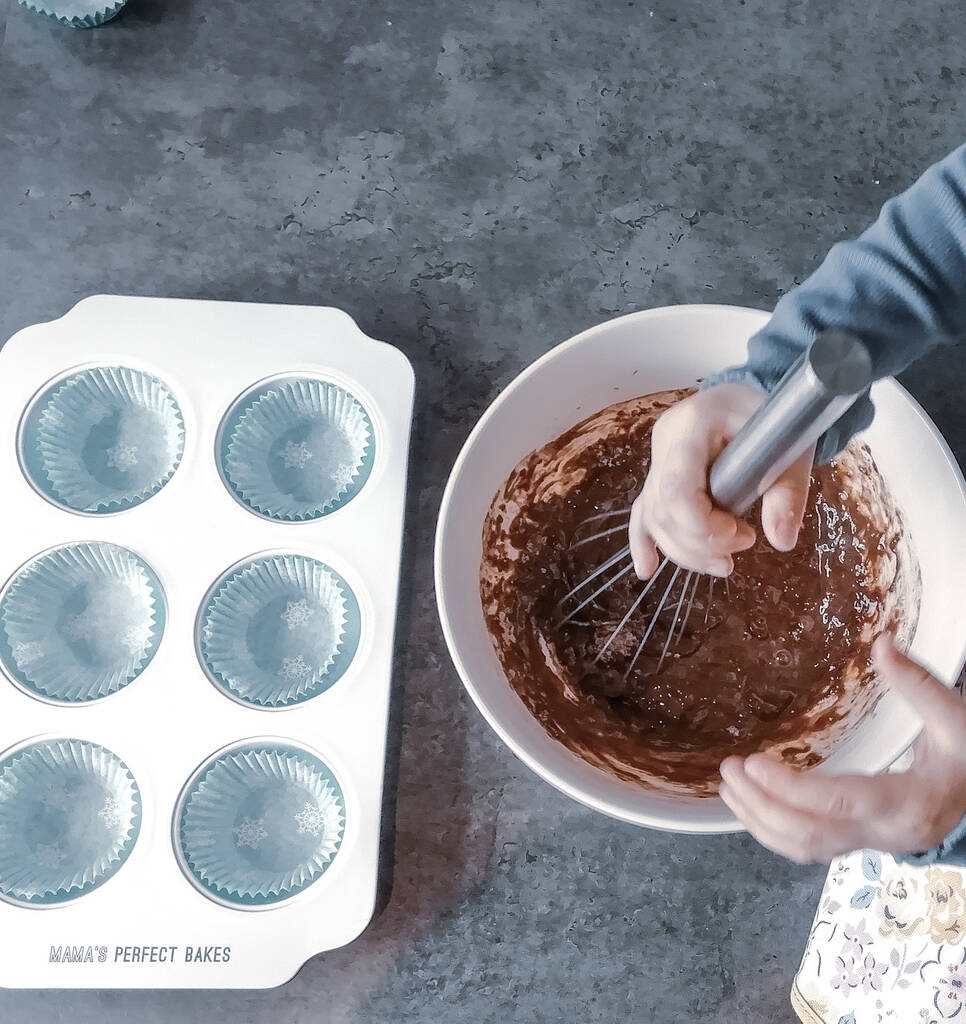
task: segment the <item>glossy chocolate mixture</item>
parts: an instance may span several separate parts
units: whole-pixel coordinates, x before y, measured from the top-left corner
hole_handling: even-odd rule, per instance
[[[869,665],[871,640],[882,627],[895,625],[894,616],[884,615],[884,587],[894,582],[895,571],[881,572],[883,559],[894,563],[898,532],[887,537],[848,492],[849,483],[839,464],[816,468],[799,543],[793,553],[777,553],[763,540],[756,512],[752,517],[760,538],[753,549],[738,555],[728,582],[701,577],[683,635],[658,667],[686,574],[671,587],[666,608],[632,668],[632,660],[670,578],[669,569],[627,621],[618,638],[600,653],[643,587],[631,569],[564,624],[560,621],[599,585],[630,563],[622,560],[571,599],[564,596],[627,542],[626,513],[587,522],[590,518],[628,508],[641,489],[650,461],[650,429],[659,413],[687,392],[667,392],[612,406],[522,461],[496,498],[485,526],[481,587],[488,628],[509,682],[549,733],[585,759],[621,777],[646,783],[663,781],[699,794],[714,791],[721,758],[777,745],[789,761],[806,765],[821,760],[808,744],[808,734],[829,727],[842,713],[847,679],[868,690],[874,680]],[[613,533],[579,544],[611,527]]]

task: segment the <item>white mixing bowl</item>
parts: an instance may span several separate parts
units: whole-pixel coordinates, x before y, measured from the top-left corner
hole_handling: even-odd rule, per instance
[[[443,498],[436,537],[436,591],[441,620],[450,653],[467,689],[490,725],[527,765],[557,788],[586,805],[632,823],[681,832],[728,832],[741,827],[721,800],[663,795],[618,779],[586,763],[546,734],[507,682],[488,635],[481,606],[479,580],[483,523],[493,497],[519,459],[607,405],[646,393],[690,385],[718,369],[744,361],[746,340],[769,319],[766,313],[737,307],[692,305],[660,308],[624,316],[586,331],[550,351],[522,373],[492,403],[467,440],[455,464]],[[949,684],[955,683],[966,659],[966,606],[961,589],[966,573],[966,486],[954,458],[931,420],[905,390],[891,379],[873,387],[877,416],[864,437],[907,522],[922,574],[921,608],[912,653]],[[860,728],[828,759],[823,770],[875,773],[889,766],[915,738],[920,727],[898,700],[887,694]]]

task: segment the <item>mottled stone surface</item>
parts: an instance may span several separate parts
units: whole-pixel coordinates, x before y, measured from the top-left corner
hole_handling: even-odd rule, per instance
[[[642,307],[692,301],[768,306],[817,264],[831,242],[862,229],[884,200],[960,141],[966,68],[953,4],[782,0],[375,2],[302,0],[135,0],[117,21],[91,33],[63,29],[10,4],[0,55],[0,334],[61,314],[87,293],[102,292],[331,304],[347,309],[367,333],[398,345],[415,364],[419,389],[397,665],[396,798],[393,886],[385,911],[352,947],[314,960],[284,988],[266,993],[0,993],[0,1019],[142,1024],[495,1021],[788,1022],[787,993],[825,871],[788,865],[745,838],[683,838],[636,830],[583,810],[536,779],[504,750],[466,699],[445,650],[434,608],[431,565],[433,523],[448,469],[474,420],[503,385],[551,345],[603,318]],[[958,414],[965,370],[948,356],[934,356],[908,374],[908,382],[960,454],[966,454],[966,421]]]

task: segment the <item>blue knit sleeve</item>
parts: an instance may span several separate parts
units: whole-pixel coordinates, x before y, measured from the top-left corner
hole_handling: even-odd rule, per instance
[[[921,854],[896,855],[897,860],[917,865],[926,865],[939,862],[952,866],[966,866],[966,817],[964,817],[950,833],[935,847]]]
[[[966,144],[931,167],[908,190],[885,203],[875,223],[857,239],[834,245],[819,268],[806,281],[780,299],[767,325],[749,340],[747,363],[712,376],[702,385],[706,387],[726,381],[738,381],[769,391],[816,335],[827,328],[840,328],[856,334],[869,346],[876,379],[898,373],[936,344],[951,341],[966,334]],[[853,434],[870,424],[874,411],[866,394],[820,440],[816,459],[826,462],[844,447]]]

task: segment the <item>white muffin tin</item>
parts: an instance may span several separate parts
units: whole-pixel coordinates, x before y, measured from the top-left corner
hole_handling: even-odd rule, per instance
[[[140,834],[128,860],[104,884],[76,899],[47,906],[26,906],[0,900],[0,986],[31,988],[266,988],[289,980],[312,955],[347,944],[367,926],[375,907],[386,732],[414,381],[410,363],[396,349],[366,337],[346,314],[335,309],[105,296],[86,298],[60,320],[23,329],[0,350],[0,488],[5,527],[0,548],[0,585],[40,552],[79,540],[123,545],[142,557],[159,576],[167,601],[167,618],[159,649],[142,673],[120,691],[85,704],[67,705],[45,701],[0,676],[0,760],[19,745],[42,738],[75,738],[99,744],[120,757],[136,779],[143,807]],[[186,876],[176,851],[175,815],[182,790],[203,763],[230,746],[267,739],[313,752],[333,771],[345,798],[345,827],[340,849],[322,876],[291,899],[259,907],[228,906],[204,895]],[[215,581],[239,562],[267,552],[309,555],[334,569],[351,586],[361,612],[361,638],[352,662],[331,688],[297,705],[266,710],[231,699],[212,683],[199,663],[195,641],[198,610]],[[179,403],[186,431],[183,461],[165,486],[142,504],[115,515],[83,515],[58,507],[31,486],[19,465],[17,439],[22,417],[36,395],[56,379],[80,367],[114,365],[143,370],[165,381]],[[238,502],[220,477],[216,453],[220,423],[235,401],[260,381],[291,376],[318,377],[346,389],[360,401],[372,420],[376,448],[371,474],[357,495],[330,514],[304,523],[261,518]]]

